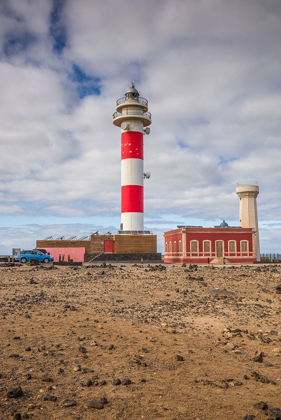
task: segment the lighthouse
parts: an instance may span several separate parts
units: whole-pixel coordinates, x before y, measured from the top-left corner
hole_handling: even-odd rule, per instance
[[[144,161],[143,146],[143,138],[144,134],[150,134],[151,115],[148,111],[148,103],[147,99],[141,97],[133,82],[132,82],[124,97],[117,100],[116,105],[116,111],[113,115],[113,124],[121,129],[121,221],[120,230],[125,232],[134,231],[140,233],[144,232],[144,188],[143,183],[144,179],[150,178],[150,172],[144,173],[143,165]]]
[[[244,228],[250,228],[254,229],[255,234],[254,247],[254,251],[256,255],[257,261],[260,261],[260,255],[259,232],[258,222],[257,203],[257,197],[259,193],[259,186],[255,183],[250,184],[238,183],[236,189],[236,193],[240,199],[240,226]]]

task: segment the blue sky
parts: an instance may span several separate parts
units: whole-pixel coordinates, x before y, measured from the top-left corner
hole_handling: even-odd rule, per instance
[[[118,7],[112,7],[112,1],[66,0],[0,0],[0,172],[0,254],[10,253],[12,247],[33,247],[36,240],[48,236],[80,236],[97,230],[101,232],[116,231],[120,223],[120,131],[111,124],[116,101],[123,95],[131,80],[135,81],[141,95],[148,99],[152,119],[151,134],[145,137],[145,170],[151,171],[153,177],[145,182],[145,227],[158,235],[159,251],[163,250],[163,232],[180,224],[214,226],[224,219],[237,226],[239,202],[234,190],[237,182],[258,181],[260,189],[258,200],[261,252],[281,252],[281,75],[281,4],[279,0],[215,0],[211,2],[200,0],[154,0],[118,1]]]

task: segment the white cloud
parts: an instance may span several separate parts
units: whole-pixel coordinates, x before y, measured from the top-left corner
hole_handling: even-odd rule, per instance
[[[89,235],[93,232],[98,231],[101,233],[105,233],[107,231],[113,231],[112,226],[103,226],[91,224],[76,223],[68,224],[51,224],[47,225],[33,224],[20,225],[13,227],[6,227],[0,228],[0,255],[11,255],[12,248],[16,248],[18,247],[23,249],[34,248],[36,245],[36,240],[45,238],[51,236],[55,239],[63,236],[67,238],[75,235],[78,238]]]

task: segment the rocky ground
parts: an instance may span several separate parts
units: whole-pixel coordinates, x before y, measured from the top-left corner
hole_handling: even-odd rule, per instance
[[[176,266],[116,265],[111,266],[73,267],[0,267],[0,419],[72,419],[76,420],[99,419],[174,419],[222,420],[281,419],[281,265],[253,266],[193,267]]]

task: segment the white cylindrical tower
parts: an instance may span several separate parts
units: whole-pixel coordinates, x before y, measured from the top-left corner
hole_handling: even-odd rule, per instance
[[[151,124],[151,115],[148,111],[148,101],[140,97],[138,92],[133,82],[123,97],[117,100],[116,112],[113,115],[113,124],[121,128],[121,226],[121,230],[128,231],[144,231],[144,202],[143,179],[148,177],[143,170],[143,133],[149,134],[149,128],[145,128]]]
[[[253,245],[255,254],[258,261],[260,260],[259,230],[258,226],[257,203],[256,199],[259,193],[259,186],[253,184],[247,185],[238,183],[236,189],[236,193],[240,199],[240,213],[239,211],[240,226],[244,228],[250,228],[254,229],[255,239]]]

